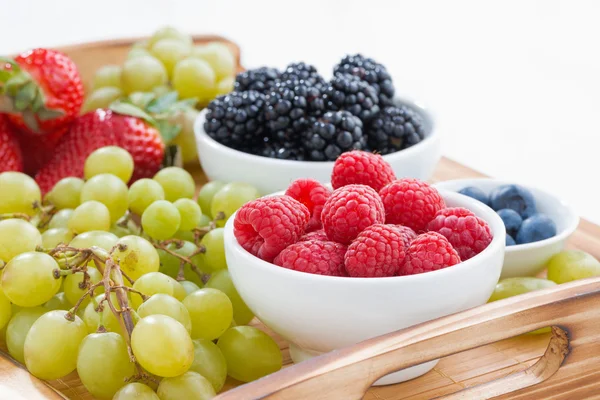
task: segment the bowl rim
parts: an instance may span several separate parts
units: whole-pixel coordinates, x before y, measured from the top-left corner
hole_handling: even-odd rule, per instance
[[[205,117],[208,110],[206,107],[199,113],[194,122],[194,132],[197,142],[203,141],[213,150],[250,161],[255,160],[259,160],[264,163],[274,166],[300,166],[313,165],[317,167],[331,167],[335,161],[305,161],[278,159],[260,156],[243,152],[224,145],[211,138],[204,130]],[[392,159],[397,157],[410,156],[410,154],[420,151],[424,147],[433,143],[439,139],[440,133],[436,122],[438,119],[435,113],[430,110],[424,103],[402,96],[394,96],[394,103],[398,102],[406,105],[414,109],[421,114],[431,127],[422,141],[408,148],[384,155],[383,159]]]
[[[363,285],[367,283],[374,284],[386,284],[397,285],[401,283],[409,284],[415,282],[434,279],[442,280],[449,274],[457,274],[473,268],[477,268],[478,261],[482,256],[490,254],[494,251],[501,250],[504,256],[505,240],[504,224],[498,215],[486,205],[476,200],[455,192],[446,190],[439,190],[444,199],[456,199],[471,202],[467,207],[471,210],[471,205],[481,213],[489,215],[491,220],[486,219],[494,235],[489,245],[480,253],[470,259],[449,267],[425,273],[401,276],[368,278],[364,277],[342,277],[314,274],[297,271],[277,266],[261,259],[251,254],[240,245],[233,234],[233,222],[237,212],[232,215],[225,224],[224,233],[225,246],[232,245],[232,251],[240,253],[243,257],[252,257],[254,261],[246,264],[243,268],[249,268],[249,264],[255,268],[268,269],[268,272],[292,278],[334,283],[337,282]],[[502,271],[502,263],[499,263],[498,274]],[[283,194],[278,192],[267,196]]]
[[[508,254],[545,247],[561,241],[565,240],[569,237],[576,231],[580,221],[580,217],[569,203],[554,194],[535,186],[522,184],[518,182],[501,179],[481,177],[479,178],[468,178],[456,179],[444,181],[438,181],[432,185],[440,190],[458,192],[443,186],[447,183],[458,184],[465,183],[465,187],[470,185],[474,182],[490,182],[497,183],[497,186],[512,184],[524,187],[528,189],[532,189],[556,200],[567,211],[568,217],[567,223],[564,229],[559,232],[554,236],[540,241],[521,244],[516,244],[512,246],[506,246],[505,251]],[[477,186],[474,183],[472,186]]]

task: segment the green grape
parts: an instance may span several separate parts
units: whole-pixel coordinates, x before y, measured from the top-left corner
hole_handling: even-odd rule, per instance
[[[186,296],[195,291],[200,289],[202,287],[197,284],[191,281],[184,280],[179,282],[180,284],[184,289],[186,293]]]
[[[85,308],[82,318],[86,326],[88,333],[95,333],[101,323],[107,331],[117,333],[123,336],[124,332],[118,318],[112,312],[107,302],[102,303],[103,309],[101,315],[96,309],[94,302],[90,302]],[[110,298],[114,306],[117,310],[121,310],[115,293],[111,291]],[[99,294],[95,299],[98,305],[105,298],[105,294]]]
[[[143,57],[152,57],[152,55],[147,49],[143,48],[136,48],[134,47],[128,52],[127,56],[127,60]]]
[[[75,209],[80,203],[80,195],[84,182],[82,179],[74,177],[67,177],[58,181],[52,189],[46,196],[47,200],[51,202],[58,210],[66,209]]]
[[[71,309],[73,305],[67,299],[64,292],[60,292],[55,295],[47,302],[43,306],[46,310],[50,311],[55,310],[67,310],[67,311]]]
[[[74,321],[70,321],[65,318],[67,311],[61,310],[53,310],[43,315],[34,322],[27,334],[24,345],[24,355],[26,367],[32,375],[42,379],[58,379],[75,370],[79,345],[87,334],[85,324],[78,316],[74,316]]]
[[[131,338],[131,344],[134,355],[142,367],[152,374],[163,377],[171,377],[179,375],[188,370],[193,361],[194,351],[193,344],[187,331],[183,325],[171,317],[163,315],[149,315],[139,321],[133,330]]]
[[[119,239],[117,242],[118,246],[112,254],[112,259],[119,263],[121,270],[125,272],[131,279],[136,280],[146,273],[159,271],[160,262],[158,254],[153,245],[145,239],[138,236],[130,235]]]
[[[93,201],[87,201],[79,206],[73,211],[72,215],[68,221],[68,227],[73,233],[80,234],[86,232],[98,230],[103,231],[107,231],[110,227],[111,219],[109,210],[102,202],[91,200]]]
[[[166,85],[162,85],[154,87],[152,91],[152,92],[156,97],[160,97],[172,91],[172,89],[167,83]]]
[[[8,323],[12,315],[12,308],[10,300],[5,296],[0,286],[0,329],[3,329]]]
[[[69,208],[65,208],[60,210],[53,215],[48,225],[48,229],[55,229],[59,228],[68,229],[68,223],[70,219],[73,214],[74,210]]]
[[[201,218],[199,226],[202,227],[207,227],[212,222],[211,218],[204,214],[203,214]]]
[[[217,42],[213,42],[205,45],[199,45],[194,48],[192,52],[192,57],[203,59],[209,64],[215,73],[217,80],[231,77],[235,75],[236,69],[236,61],[234,56],[227,45]]]
[[[0,222],[0,261],[8,262],[14,257],[22,253],[35,250],[37,246],[42,246],[42,237],[38,230],[30,223],[21,219],[7,219]]]
[[[127,184],[132,176],[134,168],[134,162],[130,153],[126,150],[120,147],[114,146],[107,146],[98,149],[91,153],[87,158],[84,165],[84,176],[86,180],[90,180],[91,178],[101,174],[111,174],[117,177]]]
[[[163,240],[171,238],[178,231],[181,221],[181,216],[177,208],[173,203],[165,200],[156,201],[146,208],[142,215],[141,221],[144,232],[154,239]]]
[[[77,370],[80,379],[84,386],[95,398],[106,399],[112,399],[116,392],[126,384],[126,379],[134,375],[135,371],[135,365],[130,361],[125,340],[121,335],[111,332],[89,334],[83,340],[79,348],[77,358]]]
[[[187,44],[175,39],[166,38],[158,41],[152,46],[151,51],[152,55],[162,62],[168,74],[171,78],[176,63],[188,56],[190,52],[190,46]]]
[[[108,87],[121,88],[121,80],[122,68],[117,65],[105,65],[97,70],[94,78],[93,85],[93,89],[96,90],[100,88]]]
[[[224,213],[226,219],[218,220],[216,224],[220,227],[223,227],[228,218],[244,204],[261,196],[257,189],[247,183],[237,182],[233,182],[224,186],[214,195],[211,206],[211,213],[214,218],[220,211]]]
[[[179,211],[181,217],[181,221],[179,229],[184,230],[191,230],[196,227],[198,227],[201,221],[202,213],[200,206],[193,200],[187,198],[183,198],[175,201],[173,204]]]
[[[87,286],[84,290],[80,288],[80,284],[82,284],[84,276],[84,272],[79,272],[66,276],[63,283],[64,289],[64,293],[68,301],[72,304],[76,304],[79,299],[86,293],[90,286],[101,281],[102,279],[102,274],[95,268],[90,267],[86,269],[89,277],[87,282]],[[88,295],[82,302],[80,306],[84,307],[91,301]],[[103,287],[99,287],[94,290],[94,296],[102,293],[104,289]]]
[[[151,296],[160,293],[174,297],[174,291],[173,278],[159,272],[149,272],[138,278],[133,285],[133,289],[137,290],[147,296]],[[136,309],[142,304],[142,300],[140,296],[134,293],[132,296],[132,306]]]
[[[578,250],[565,250],[554,255],[548,262],[548,278],[558,284],[560,284],[572,281],[596,276],[600,276],[600,263],[595,257],[588,253]]]
[[[203,258],[202,265],[207,269],[212,272],[227,268],[224,246],[224,241],[223,237],[224,233],[224,228],[217,228],[210,231],[202,238],[201,243],[207,250],[203,253],[199,254],[199,258]]]
[[[192,198],[195,193],[195,184],[193,178],[190,173],[179,167],[169,167],[161,170],[152,178],[161,185],[164,191],[166,200],[173,202],[181,198]]]
[[[136,57],[127,59],[123,65],[122,80],[122,86],[125,93],[129,94],[135,92],[149,92],[156,86],[165,84],[168,78],[166,69],[161,62],[152,56],[145,55],[141,55]]]
[[[42,242],[42,246],[46,249],[52,249],[58,246],[59,243],[68,244],[73,237],[73,233],[66,228],[53,228],[48,230],[41,234]]]
[[[170,254],[163,250],[157,250],[160,258],[160,272],[161,272],[171,277],[176,279],[178,275],[180,263],[180,259]],[[183,241],[183,246],[179,249],[175,243],[168,244],[167,249],[184,257],[190,257],[198,248],[192,243],[188,241]],[[198,285],[204,285],[198,274],[192,270],[190,265],[186,264],[184,267],[184,278],[197,284]]]
[[[218,338],[230,325],[233,318],[233,311],[232,304],[227,295],[219,290],[210,288],[203,288],[190,294],[184,299],[183,303],[188,310],[192,321],[192,339],[205,339],[212,340]]]
[[[198,194],[198,202],[204,215],[207,215],[212,218],[214,217],[211,210],[212,206],[212,202],[215,195],[218,192],[226,185],[224,182],[218,181],[212,181],[203,185]]]
[[[250,382],[277,371],[281,369],[282,365],[282,355],[278,345],[271,337],[259,329],[249,326],[237,326],[229,329],[220,337],[217,343],[226,360],[229,376],[243,382]]]
[[[232,75],[232,77],[228,77],[224,78],[217,83],[217,91],[216,95],[218,96],[225,95],[233,91],[234,87],[235,79]]]
[[[193,340],[194,348],[194,361],[190,367],[190,371],[196,372],[208,379],[214,388],[215,392],[219,392],[222,388],[225,382],[227,375],[227,366],[225,358],[217,345],[210,340],[202,339]]]
[[[224,269],[216,272],[213,274],[206,284],[206,287],[220,290],[227,295],[232,303],[233,309],[233,317],[237,325],[247,325],[255,316],[242,299],[236,289],[232,281],[228,270]]]
[[[53,272],[55,269],[59,269],[59,265],[52,257],[45,253],[35,252],[27,252],[14,257],[3,269],[1,284],[2,289],[7,298],[13,303],[22,307],[32,307],[40,305],[48,301],[58,292],[61,283],[59,279],[54,279]]]
[[[122,97],[123,94],[120,88],[115,87],[106,86],[94,90],[86,99],[81,109],[82,113],[84,113],[95,110],[100,108],[104,109],[108,108],[112,103]]]
[[[165,199],[165,194],[161,185],[155,180],[144,178],[133,183],[129,189],[128,198],[129,209],[135,214],[142,215],[146,208],[156,201]]]
[[[181,127],[181,130],[172,142],[172,143],[180,147],[183,163],[186,164],[194,163],[198,166],[198,156],[194,131],[194,123],[199,113],[196,109],[188,108],[172,115],[169,121]]]
[[[113,248],[119,239],[117,236],[109,232],[101,231],[88,231],[90,232],[85,232],[78,235],[69,243],[69,246],[80,249],[87,249],[93,246],[109,251]],[[95,260],[93,260],[92,265],[101,270],[103,264],[99,263]]]
[[[179,376],[167,378],[163,379],[160,383],[157,391],[158,395],[161,400],[175,400],[186,399],[209,400],[216,396],[215,390],[209,381],[201,375],[195,372],[188,371]]]
[[[163,27],[156,31],[148,41],[147,46],[150,48],[152,48],[156,42],[165,39],[174,39],[186,44],[191,47],[193,42],[191,36],[187,35],[172,27],[167,26]]]
[[[193,242],[195,241],[195,237],[194,232],[190,231],[185,231],[179,230],[179,231],[175,233],[174,238],[179,239],[184,241]]]
[[[134,234],[139,236],[140,231],[134,221],[130,220],[127,222],[126,226],[121,226],[121,221],[123,221],[123,218],[110,226],[109,232],[113,234],[119,238],[122,237]]]
[[[6,331],[6,343],[8,351],[11,356],[22,364],[25,364],[24,351],[24,342],[31,327],[38,318],[49,311],[48,309],[40,307],[33,307],[31,308],[25,308],[15,313],[8,324]]]
[[[36,182],[29,176],[19,172],[4,172],[0,174],[0,214],[13,213],[24,213],[28,215],[34,215],[36,210],[32,207],[35,202],[41,204],[41,192]]]
[[[166,294],[158,293],[152,296],[142,304],[141,304],[137,310],[138,315],[142,318],[151,315],[166,315],[181,323],[189,333],[191,333],[192,327],[191,320],[188,312],[184,305],[178,300]]]
[[[138,382],[134,382],[126,385],[119,389],[112,399],[113,400],[161,400],[155,392],[148,386],[144,384]]]
[[[179,94],[181,98],[196,98],[201,102],[207,102],[214,97],[216,85],[216,77],[214,72],[210,65],[205,60],[194,58],[188,58],[180,61],[176,64],[173,73],[172,84],[174,88]]]
[[[128,208],[128,189],[125,183],[118,177],[112,174],[102,173],[91,178],[85,183],[82,189],[80,199],[81,203],[94,200],[104,204],[108,208],[111,218],[111,222],[115,222],[121,218],[126,212]]]

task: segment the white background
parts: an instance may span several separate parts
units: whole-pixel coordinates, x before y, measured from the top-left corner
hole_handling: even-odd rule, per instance
[[[55,46],[99,39],[147,35],[161,25],[172,25],[191,33],[215,33],[229,37],[241,46],[244,66],[249,67],[268,65],[282,67],[293,61],[305,61],[315,64],[324,75],[329,75],[333,65],[346,53],[361,52],[385,64],[393,76],[398,94],[421,100],[436,113],[444,136],[443,143],[445,155],[490,175],[537,186],[556,193],[575,206],[583,216],[600,223],[599,191],[600,95],[600,1],[396,1],[372,0],[352,1],[276,0],[272,1],[78,0],[0,0],[0,54],[8,54],[38,46]]]

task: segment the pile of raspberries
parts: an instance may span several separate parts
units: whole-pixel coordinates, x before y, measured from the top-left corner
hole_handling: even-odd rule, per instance
[[[333,191],[313,179],[299,179],[291,183],[284,195],[261,198],[247,203],[237,212],[234,222],[234,233],[239,244],[251,254],[281,267],[308,273],[335,276],[364,277],[385,277],[418,274],[453,266],[478,254],[488,246],[493,236],[487,223],[467,209],[446,207],[445,202],[436,189],[422,181],[410,178],[397,179],[390,165],[379,155],[361,151],[352,151],[343,154],[335,161],[331,180]]]

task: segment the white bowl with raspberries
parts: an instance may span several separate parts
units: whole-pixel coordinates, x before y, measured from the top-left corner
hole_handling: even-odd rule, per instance
[[[433,185],[440,189],[458,192],[466,188],[477,188],[485,198],[479,198],[486,203],[490,203],[490,197],[496,188],[505,187],[511,187],[515,189],[528,192],[532,202],[530,207],[534,207],[533,212],[526,210],[520,211],[523,226],[528,217],[535,215],[544,215],[550,219],[554,226],[552,234],[540,237],[533,241],[523,242],[518,240],[518,236],[514,235],[517,240],[506,247],[504,262],[501,279],[512,277],[534,276],[544,269],[549,259],[564,248],[568,239],[576,230],[580,219],[573,207],[563,200],[552,194],[537,188],[521,185],[517,185],[513,182],[503,180],[487,178],[476,178],[472,179],[461,179],[439,182]],[[518,209],[524,203],[524,199],[517,193],[513,193],[511,198],[505,200],[513,202],[513,208]],[[493,203],[502,203],[502,199],[499,199]],[[500,208],[492,204],[488,204],[496,208]]]
[[[331,187],[310,179],[295,180],[287,190],[246,203],[226,223],[224,237],[228,267],[239,294],[260,320],[290,342],[290,353],[294,363],[381,335],[484,304],[493,292],[501,272],[504,257],[505,233],[503,222],[493,210],[474,199],[448,191],[440,191],[421,181],[409,178],[397,179],[389,164],[380,156],[362,152],[349,152],[338,158],[334,167]],[[373,383],[379,385],[397,383],[420,376],[433,368],[438,360],[431,361],[389,374]]]
[[[237,150],[226,146],[213,139],[205,132],[204,127],[207,109],[200,113],[195,122],[194,129],[199,158],[204,172],[209,180],[218,180],[227,182],[238,181],[245,182],[255,187],[265,194],[284,190],[294,179],[307,178],[312,178],[322,182],[329,182],[334,162],[306,161],[289,160],[264,157]],[[425,133],[424,139],[411,147],[382,156],[391,165],[398,177],[411,177],[424,180],[430,179],[441,156],[440,134],[432,112],[418,103],[397,96],[394,100],[397,105],[405,105],[422,117]]]

